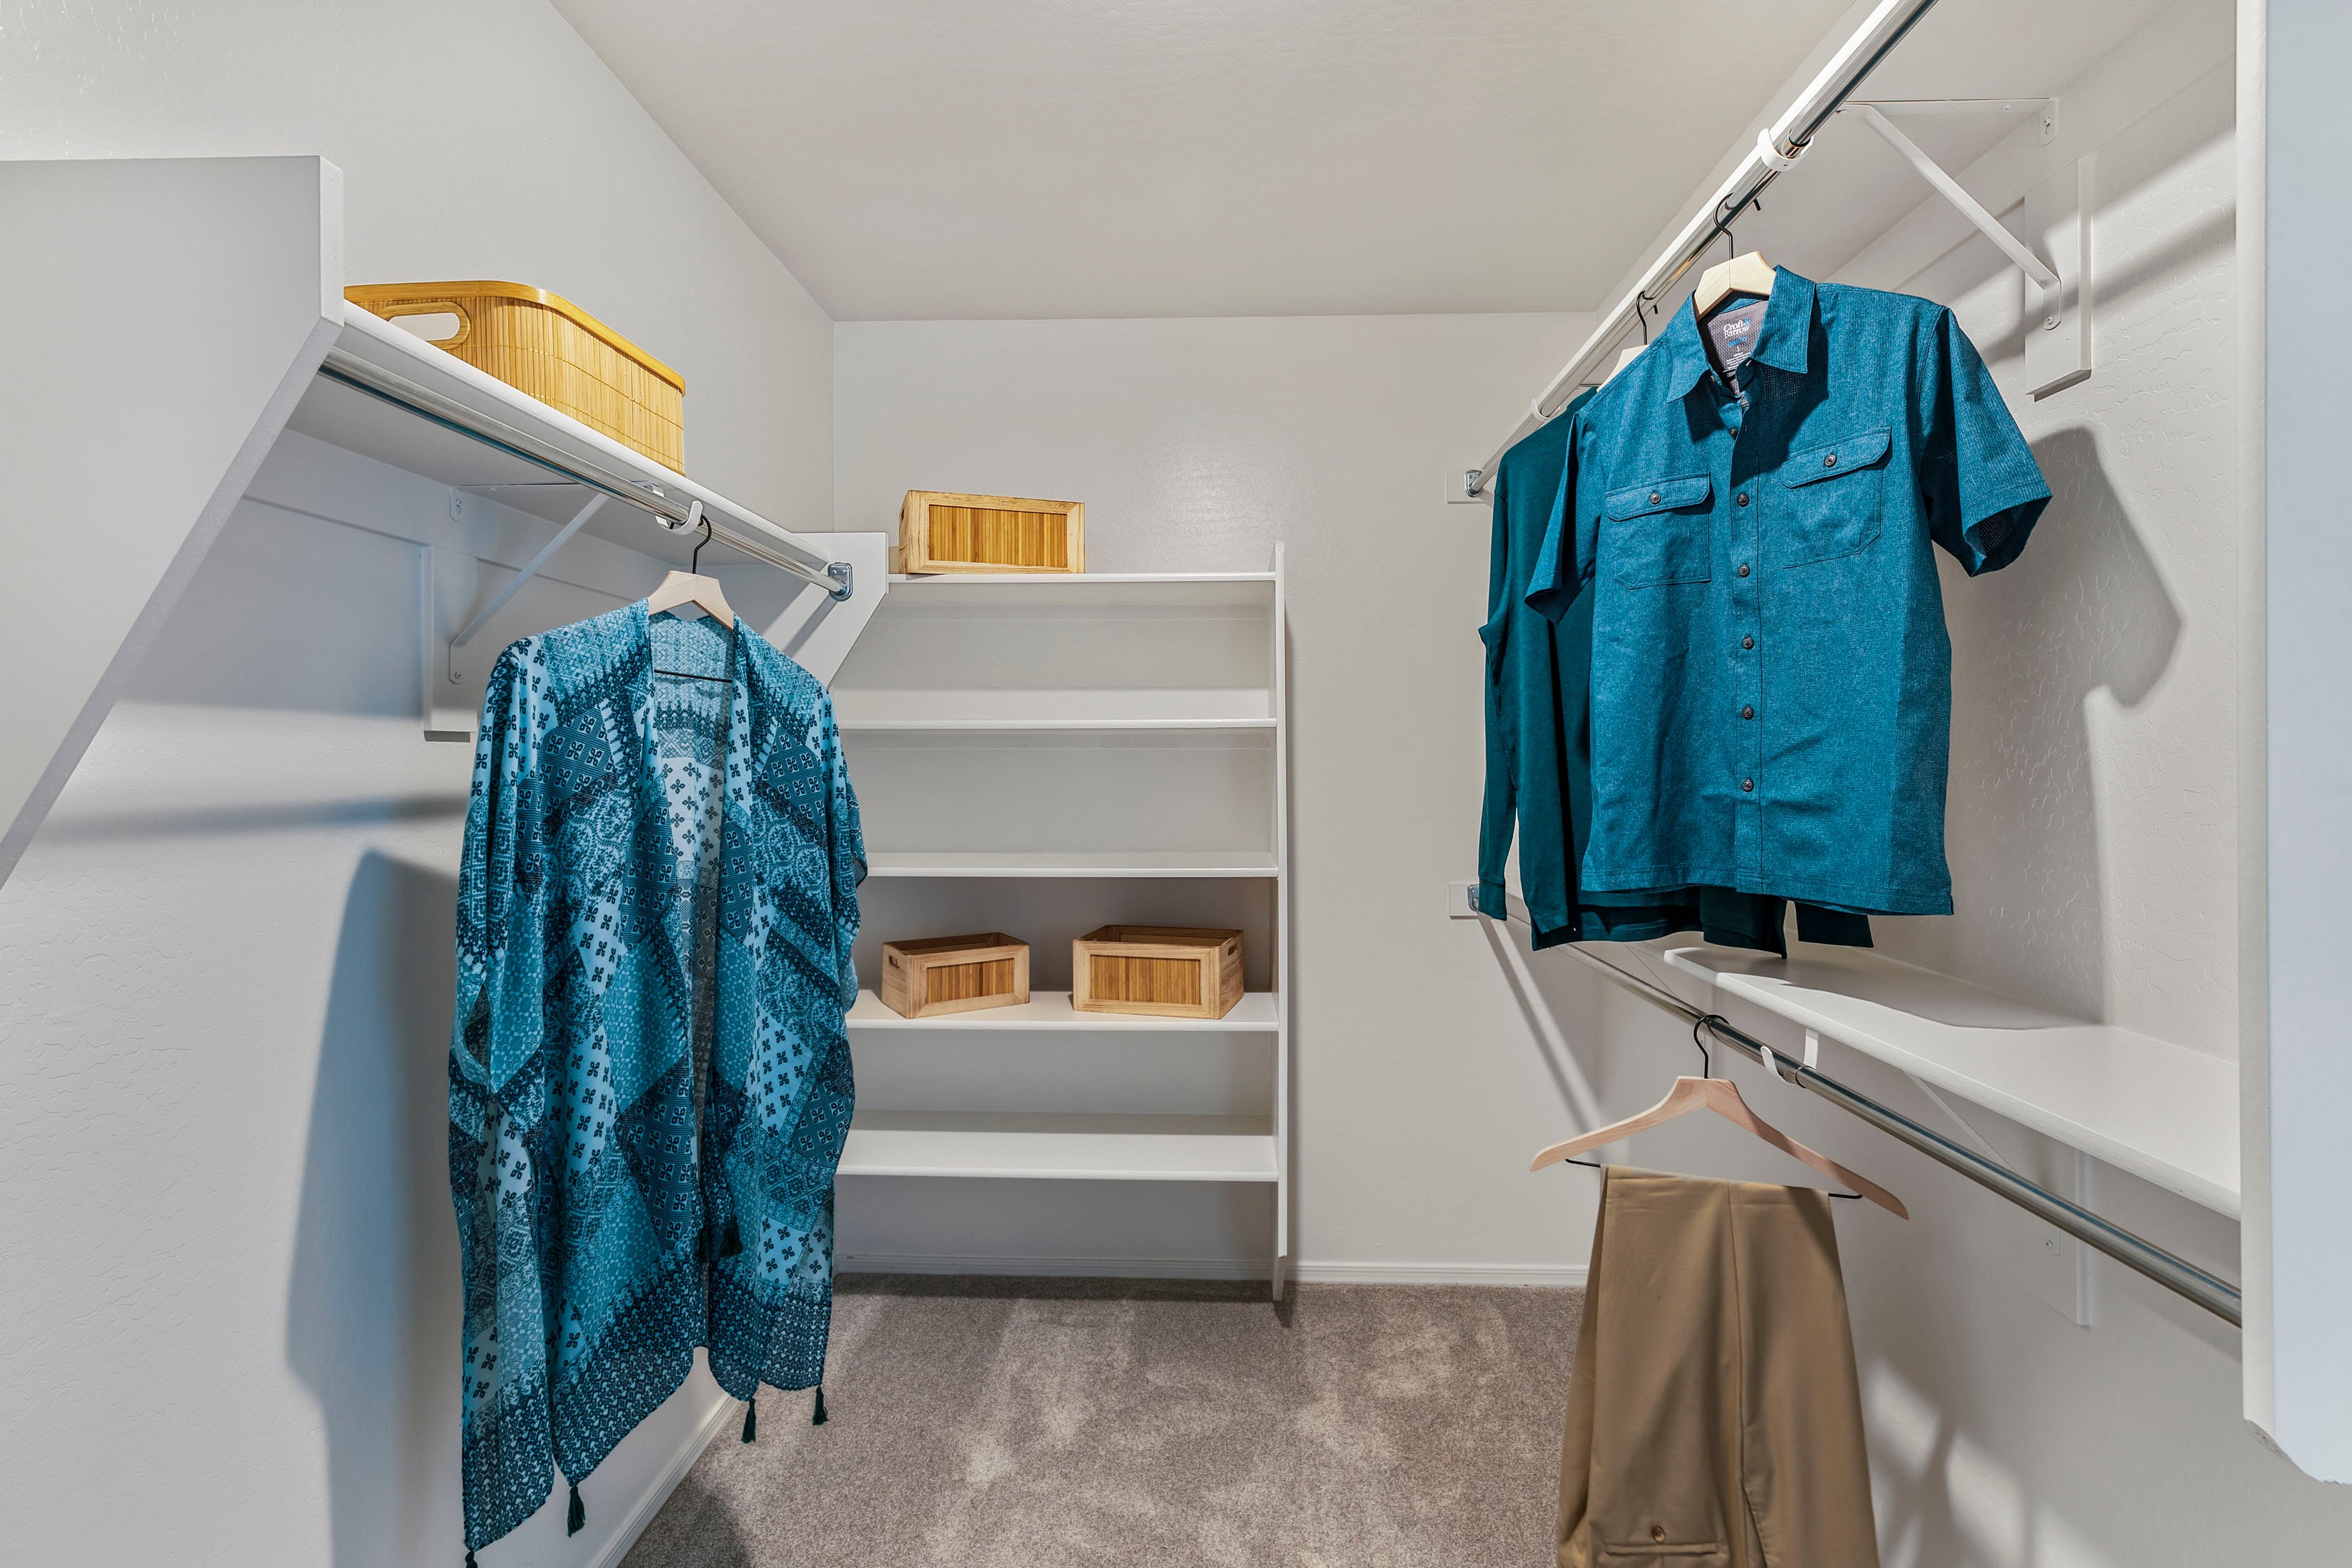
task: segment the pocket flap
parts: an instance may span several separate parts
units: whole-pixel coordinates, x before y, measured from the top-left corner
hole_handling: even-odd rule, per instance
[[[1603,498],[1605,510],[1614,520],[1624,521],[1653,513],[1687,509],[1706,503],[1711,496],[1711,479],[1706,474],[1660,480],[1608,492]]]
[[[1784,483],[1790,487],[1801,486],[1878,464],[1887,457],[1891,443],[1891,426],[1849,436],[1832,443],[1791,453],[1783,468]]]

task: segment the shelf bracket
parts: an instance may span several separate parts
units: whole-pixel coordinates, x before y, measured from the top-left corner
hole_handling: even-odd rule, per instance
[[[2025,199],[2028,225],[2042,231],[2053,255],[2047,262],[2013,233],[1889,119],[1886,110],[1913,114],[2039,111],[2042,142],[2055,135],[2056,104],[2053,100],[1963,100],[1846,103],[1837,114],[1857,118],[1898,153],[1928,184],[2024,273],[2029,286],[2026,322],[2026,360],[2036,400],[2085,380],[2091,373],[2086,291],[2081,284],[2085,249],[2080,235],[2088,204],[2080,198],[2088,166],[2082,159]]]
[[[466,644],[536,575],[555,554],[610,498],[600,492],[594,493],[562,529],[531,558],[507,584],[447,642],[445,666],[446,680],[457,684],[457,650]]]

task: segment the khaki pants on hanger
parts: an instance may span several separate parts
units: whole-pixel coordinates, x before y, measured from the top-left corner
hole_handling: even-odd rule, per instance
[[[1557,1563],[1562,1568],[1876,1568],[1878,1561],[1851,1336],[1828,1197],[1809,1189],[1678,1177],[1611,1167],[1605,1173],[1562,1444]]]

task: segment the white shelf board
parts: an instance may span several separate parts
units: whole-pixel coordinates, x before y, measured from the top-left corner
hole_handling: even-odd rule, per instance
[[[1664,962],[1747,1001],[2215,1211],[2235,1217],[2240,1204],[2238,1068],[2230,1060],[2119,1027],[2085,1023],[1865,950],[1806,947],[1789,959],[1699,945],[1667,948]]]
[[[1181,851],[868,851],[868,875],[875,877],[971,878],[1217,878],[1244,879],[1276,877],[1278,870],[1270,850]]]
[[[1231,1011],[1220,1019],[1174,1018],[1132,1015],[1076,1012],[1068,991],[1034,991],[1028,1004],[917,1019],[907,1018],[887,1007],[874,991],[862,989],[846,1019],[852,1028],[915,1031],[1024,1031],[1054,1030],[1100,1032],[1272,1032],[1279,1026],[1276,995],[1265,992],[1247,992]]]
[[[935,607],[1039,608],[1086,611],[1105,608],[1161,606],[1214,606],[1272,609],[1276,577],[1272,572],[1182,574],[947,574],[936,575],[893,574],[889,581],[894,610]]]
[[[389,374],[560,450],[581,467],[683,503],[699,499],[709,514],[752,535],[820,548],[790,531],[349,301],[332,353]],[[491,487],[501,503],[552,520],[567,518],[582,506],[586,492],[522,458],[495,449],[323,376],[310,386],[288,424],[290,429],[454,488]],[[694,541],[668,531],[635,506],[606,505],[584,527],[588,532],[675,564],[685,563]]]
[[[866,1175],[1274,1183],[1277,1178],[1276,1141],[1268,1119],[1260,1117],[1107,1115],[859,1110],[854,1117],[839,1166],[840,1175]]]
[[[1270,730],[1276,726],[1270,692],[1263,688],[1182,689],[938,689],[844,688],[834,690],[835,722],[845,731],[1185,731]]]

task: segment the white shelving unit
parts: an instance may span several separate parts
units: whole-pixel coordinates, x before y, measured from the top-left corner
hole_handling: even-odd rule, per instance
[[[865,943],[996,928],[1030,941],[1036,985],[1027,1005],[912,1021],[864,991],[848,1016],[862,1091],[839,1171],[845,1176],[1243,1184],[1272,1190],[1270,1283],[1279,1297],[1289,1254],[1286,659],[1280,548],[1271,571],[1236,574],[899,576],[835,683],[835,701],[863,813],[870,873]],[[1076,1013],[1066,988],[1071,938],[1110,921],[1230,925],[1244,930],[1245,995],[1224,1018],[1203,1020]],[[991,1051],[1018,1083],[1017,1058],[1047,1090],[1035,1109],[1007,1109],[1001,1081],[971,1056]]]

